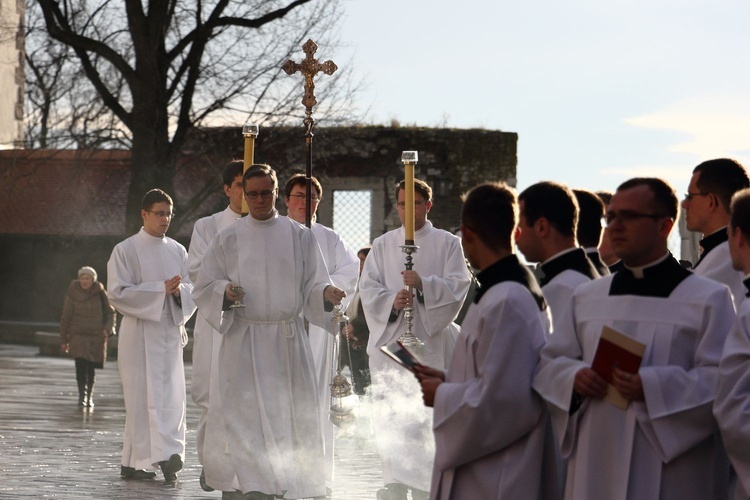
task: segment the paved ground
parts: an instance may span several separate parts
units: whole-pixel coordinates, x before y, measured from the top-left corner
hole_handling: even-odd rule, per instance
[[[216,499],[221,497],[220,492],[203,492],[198,483],[200,471],[195,448],[195,431],[199,412],[188,396],[187,421],[187,446],[185,466],[177,483],[172,486],[165,486],[160,473],[154,481],[126,481],[119,478],[122,437],[125,417],[122,391],[116,362],[108,362],[103,370],[98,370],[93,410],[77,407],[77,392],[73,360],[37,356],[37,347],[6,344],[0,344],[0,499],[32,498],[151,499]],[[380,467],[367,418],[360,418],[352,431],[336,437],[336,479],[331,500],[373,499],[380,484]],[[189,383],[191,366],[186,365],[186,375]]]

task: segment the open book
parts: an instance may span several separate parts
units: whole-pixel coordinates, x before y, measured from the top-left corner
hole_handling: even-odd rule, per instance
[[[380,347],[381,351],[392,359],[397,363],[407,369],[413,372],[413,367],[421,364],[421,361],[412,353],[398,341],[396,343],[382,346]]]
[[[633,374],[638,372],[645,350],[645,345],[609,327],[604,326],[602,332],[592,364],[592,369],[608,382],[608,391],[604,399],[623,410],[627,408],[629,401],[623,397],[612,384],[613,370],[616,367],[623,371]]]

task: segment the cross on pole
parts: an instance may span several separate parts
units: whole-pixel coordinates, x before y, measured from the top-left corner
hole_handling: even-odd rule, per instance
[[[311,201],[312,179],[312,147],[313,129],[315,122],[312,116],[312,109],[317,103],[314,91],[314,77],[321,71],[327,75],[331,75],[338,69],[335,63],[330,60],[320,63],[313,57],[319,47],[309,38],[303,47],[306,57],[299,64],[289,59],[281,68],[289,75],[299,72],[305,77],[304,92],[302,103],[306,108],[304,123],[306,130],[306,138],[307,158],[305,175],[306,179],[306,226],[311,227],[312,207]]]
[[[318,47],[310,38],[302,47],[306,55],[300,64],[289,59],[281,68],[289,75],[299,72],[305,77],[304,94],[302,102],[306,109],[306,114],[309,116],[312,112],[312,108],[317,102],[314,92],[315,87],[313,78],[321,71],[327,75],[331,75],[338,69],[335,63],[330,60],[321,63],[313,57]]]

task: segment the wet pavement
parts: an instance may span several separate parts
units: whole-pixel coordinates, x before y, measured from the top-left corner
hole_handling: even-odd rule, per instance
[[[189,398],[190,364],[185,365],[188,384],[187,429],[187,448],[184,468],[175,484],[165,485],[160,472],[154,481],[127,481],[120,478],[120,460],[125,417],[123,397],[116,361],[107,362],[104,369],[97,371],[94,392],[95,408],[83,409],[77,405],[77,390],[73,360],[38,356],[38,347],[7,344],[0,344],[0,499],[32,498],[151,499],[221,499],[221,492],[204,492],[199,485],[200,466],[196,456],[195,433],[200,411]],[[374,499],[381,482],[380,466],[365,405],[360,403],[362,415],[352,430],[336,436],[335,478],[330,499],[335,500]]]

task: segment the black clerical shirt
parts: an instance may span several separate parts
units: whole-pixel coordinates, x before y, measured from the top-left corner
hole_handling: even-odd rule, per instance
[[[655,265],[643,269],[643,278],[636,278],[630,269],[624,266],[614,274],[610,287],[609,295],[635,295],[667,298],[683,280],[692,273],[683,267],[670,253],[667,258]]]
[[[728,235],[725,227],[716,231],[700,240],[699,244],[701,248],[701,255],[698,261],[695,265],[696,268],[701,262],[711,251],[722,243],[728,241]]]
[[[541,311],[546,309],[547,305],[540,288],[530,270],[521,264],[516,255],[510,254],[481,271],[476,276],[479,285],[475,296],[473,302],[478,303],[485,292],[495,285],[505,281],[512,281],[520,284],[527,288],[532,295]]]
[[[589,259],[599,275],[603,276],[611,274],[608,267],[601,259],[600,253],[596,250],[590,252],[586,252],[587,259]]]
[[[541,265],[543,275],[540,281],[542,287],[549,283],[554,277],[566,270],[573,270],[583,274],[593,280],[599,277],[599,275],[591,262],[582,248],[576,248],[557,257]]]

